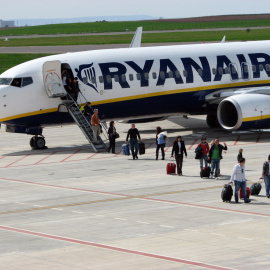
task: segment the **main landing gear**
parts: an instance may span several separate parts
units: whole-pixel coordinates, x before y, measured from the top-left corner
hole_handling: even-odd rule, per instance
[[[219,128],[220,126],[220,125],[217,118],[217,114],[215,113],[210,113],[212,114],[207,114],[207,118],[206,119],[207,125],[211,128]]]
[[[37,136],[33,136],[30,140],[30,145],[33,150],[46,149],[47,149],[46,142],[45,143],[45,138],[44,136],[40,136],[36,135]]]

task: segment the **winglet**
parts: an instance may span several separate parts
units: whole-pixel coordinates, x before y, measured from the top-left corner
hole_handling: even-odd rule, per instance
[[[221,43],[225,43],[226,37],[227,36],[224,36],[221,42]]]
[[[141,43],[142,33],[143,27],[138,27],[136,31],[130,46],[130,48],[136,48],[141,47]]]

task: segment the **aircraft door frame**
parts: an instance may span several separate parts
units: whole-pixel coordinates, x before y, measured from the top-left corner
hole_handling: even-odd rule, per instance
[[[44,63],[43,66],[43,80],[45,89],[49,97],[50,98],[54,98],[63,97],[67,95],[67,93],[64,87],[62,82],[61,69],[61,62],[58,60],[54,61],[49,61]]]
[[[250,64],[247,62],[242,62],[241,65],[241,78],[244,80],[250,80],[251,78],[251,71]],[[245,67],[247,67],[247,71],[245,71]],[[245,74],[247,75],[244,75]]]

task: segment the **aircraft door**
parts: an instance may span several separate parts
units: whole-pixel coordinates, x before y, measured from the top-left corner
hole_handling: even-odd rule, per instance
[[[241,65],[241,67],[242,79],[247,80],[251,79],[250,78],[250,68],[249,63],[245,62],[244,61]]]
[[[62,82],[61,69],[61,62],[59,61],[48,61],[43,64],[43,78],[45,89],[49,97],[50,98],[54,98],[66,96],[67,94]]]

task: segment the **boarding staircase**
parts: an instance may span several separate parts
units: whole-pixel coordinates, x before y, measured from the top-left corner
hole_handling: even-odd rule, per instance
[[[89,142],[93,150],[97,153],[99,149],[104,149],[102,150],[108,151],[108,147],[104,141],[108,139],[106,126],[101,122],[100,124],[101,126],[102,132],[98,138],[96,138],[96,136],[94,132],[93,131],[92,126],[83,114],[79,106],[76,101],[73,100],[71,96],[68,95],[68,100],[62,101],[64,102],[60,106],[65,106],[67,110],[74,120],[85,136],[86,138]],[[103,139],[101,137],[102,135]]]

